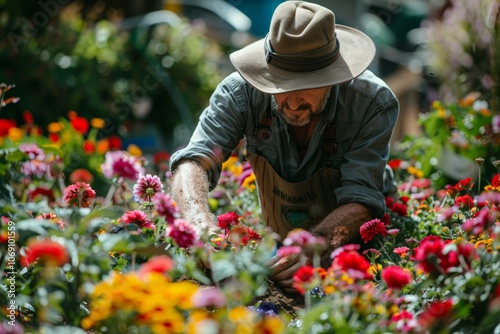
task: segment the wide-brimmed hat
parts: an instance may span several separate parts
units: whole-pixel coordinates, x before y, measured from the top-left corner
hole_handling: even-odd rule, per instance
[[[332,11],[319,5],[303,1],[285,1],[277,7],[271,19],[270,30],[266,37],[230,54],[230,60],[236,69],[246,81],[259,90],[271,94],[276,94],[299,90],[325,87],[348,81],[358,76],[368,68],[375,55],[375,46],[372,40],[364,33],[351,27],[335,24],[335,16]]]

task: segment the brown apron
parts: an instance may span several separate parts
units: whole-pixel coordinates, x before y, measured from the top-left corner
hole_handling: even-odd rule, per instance
[[[309,229],[318,223],[337,207],[334,189],[340,185],[340,172],[330,168],[321,168],[310,178],[302,182],[292,183],[283,180],[268,162],[261,156],[251,153],[247,153],[247,158],[255,173],[263,219],[272,230],[280,235],[282,241],[290,231],[296,228]]]

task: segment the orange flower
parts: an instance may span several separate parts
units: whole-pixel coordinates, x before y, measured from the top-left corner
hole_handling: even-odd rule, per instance
[[[99,118],[92,118],[90,123],[93,128],[101,129],[104,128],[105,125],[105,121],[103,119]]]
[[[102,154],[106,153],[109,149],[109,143],[108,139],[102,139],[97,143],[97,147],[96,150],[98,154]]]

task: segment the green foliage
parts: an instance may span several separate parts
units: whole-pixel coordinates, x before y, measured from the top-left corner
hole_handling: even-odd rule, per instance
[[[67,114],[69,107],[88,118],[98,117],[106,121],[105,134],[125,134],[137,120],[144,120],[160,126],[166,140],[170,140],[173,127],[187,119],[194,123],[222,75],[221,66],[224,55],[217,43],[207,38],[202,30],[197,30],[181,19],[173,26],[162,24],[149,27],[120,30],[120,21],[96,20],[90,17],[81,17],[77,3],[64,6],[59,6],[45,24],[31,21],[33,17],[49,16],[42,8],[31,8],[31,12],[17,12],[15,6],[7,6],[0,16],[0,32],[4,37],[0,42],[0,77],[2,82],[16,82],[19,94],[23,99],[23,106],[15,106],[2,113],[1,118],[11,118],[19,122],[23,110],[30,110],[38,124],[43,130],[50,119],[57,119]],[[138,111],[138,106],[145,101],[152,102],[150,110]]]

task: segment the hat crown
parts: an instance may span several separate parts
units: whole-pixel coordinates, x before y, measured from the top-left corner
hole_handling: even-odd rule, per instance
[[[287,1],[279,5],[272,18],[269,35],[268,37],[274,52],[284,55],[298,55],[308,53],[307,57],[320,57],[325,54],[331,53],[336,47],[336,43],[332,43],[335,39],[335,18],[334,13],[326,8],[316,4],[299,1]]]

